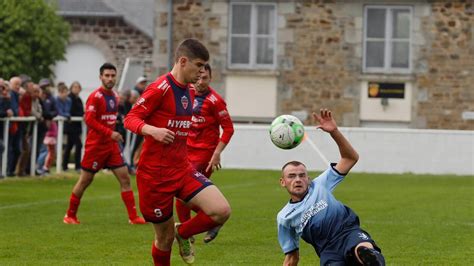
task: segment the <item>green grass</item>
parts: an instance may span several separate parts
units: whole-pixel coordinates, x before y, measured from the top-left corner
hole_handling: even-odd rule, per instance
[[[19,178],[0,181],[0,265],[152,265],[150,255],[153,233],[151,225],[135,226],[127,224],[126,212],[121,200],[118,183],[112,175],[99,174],[86,192],[79,210],[80,226],[64,225],[62,221],[73,185],[77,179],[77,175],[70,174],[54,178]],[[335,191],[336,197],[355,211],[361,219],[362,227],[370,233],[382,249],[389,265],[474,265],[474,177],[366,174],[351,174]],[[276,230],[276,215],[288,199],[286,192],[278,186],[279,173],[274,171],[224,170],[213,175],[214,182],[219,186],[230,202],[233,210],[232,216],[215,241],[206,245],[202,243],[202,236],[197,237],[195,265],[281,265],[283,257],[278,244]],[[319,260],[311,247],[301,241],[300,265],[319,265]],[[172,257],[172,265],[183,265],[174,245]]]

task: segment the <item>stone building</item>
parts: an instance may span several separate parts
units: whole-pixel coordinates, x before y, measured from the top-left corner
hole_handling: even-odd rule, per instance
[[[130,89],[138,77],[145,74],[151,76],[153,72],[151,59],[153,51],[154,23],[154,0],[136,0],[132,1],[122,0],[55,0],[58,10],[58,14],[64,17],[71,26],[70,39],[66,54],[66,60],[58,63],[55,67],[56,81],[65,81],[67,85],[76,80],[80,81],[84,89],[80,96],[85,99],[89,93],[100,85],[98,77],[100,65],[107,61],[116,65],[118,69],[118,86]],[[120,76],[125,66],[128,75]]]
[[[213,86],[225,96],[231,114],[239,121],[269,121],[278,114],[293,113],[305,119],[314,110],[324,107],[332,108],[341,126],[387,127],[441,129],[474,129],[474,9],[472,0],[440,1],[415,0],[411,1],[387,0],[383,1],[367,0],[344,1],[340,0],[286,1],[155,0],[155,31],[153,61],[155,73],[164,73],[168,68],[170,46],[174,49],[181,39],[192,37],[200,39],[210,50],[214,77]]]

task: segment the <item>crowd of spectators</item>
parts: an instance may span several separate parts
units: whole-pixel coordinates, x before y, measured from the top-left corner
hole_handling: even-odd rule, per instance
[[[67,172],[72,151],[74,171],[81,171],[82,140],[83,129],[81,121],[71,121],[70,117],[82,117],[84,113],[84,103],[79,95],[82,89],[81,84],[75,80],[69,87],[62,81],[54,85],[50,79],[44,78],[35,83],[28,75],[20,75],[6,79],[0,78],[0,118],[15,117],[32,117],[38,122],[36,154],[34,155],[36,159],[35,174],[41,176],[50,174],[50,167],[55,166],[56,154],[56,148],[58,144],[58,125],[54,118],[61,117],[65,120],[64,127],[64,143],[61,143],[63,152],[62,170]],[[7,146],[7,152],[6,175],[10,177],[15,176],[25,176],[30,174],[30,164],[33,141],[33,121],[10,121],[8,131],[8,143],[4,143],[4,135],[3,131],[5,119],[0,119],[0,155],[2,155]],[[120,93],[119,112],[117,122],[117,130],[126,138],[126,132],[123,126],[123,119],[144,90],[147,82],[146,77],[138,77],[136,86],[131,90],[124,90]],[[141,146],[142,138],[134,135],[131,139],[131,155],[129,169],[134,174],[134,156],[136,161]],[[3,156],[0,156],[0,167],[2,163]]]

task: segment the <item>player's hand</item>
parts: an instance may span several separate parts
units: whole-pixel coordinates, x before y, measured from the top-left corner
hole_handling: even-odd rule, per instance
[[[210,170],[214,170],[218,171],[221,167],[220,160],[220,154],[218,153],[214,153],[211,159],[208,164],[207,169],[206,167],[206,172],[209,172]]]
[[[334,119],[333,119],[331,111],[325,108],[324,109],[320,109],[320,115],[319,115],[315,112],[313,112],[313,117],[319,124],[316,128],[321,129],[329,133],[333,132],[337,129],[337,125]]]
[[[155,127],[151,130],[150,134],[154,139],[165,144],[169,144],[173,142],[174,141],[175,133],[172,131],[166,128],[159,128]]]
[[[113,131],[111,137],[114,141],[121,142],[123,142],[124,141],[122,135],[119,133],[115,131]]]

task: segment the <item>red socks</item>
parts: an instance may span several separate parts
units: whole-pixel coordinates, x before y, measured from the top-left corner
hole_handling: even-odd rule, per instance
[[[170,262],[171,250],[167,251],[165,251],[159,250],[155,245],[153,240],[152,249],[152,255],[154,263],[155,266],[170,266]]]
[[[202,211],[199,211],[196,216],[180,225],[178,228],[178,233],[182,238],[187,239],[192,236],[200,233],[205,232],[219,225],[220,225],[213,220],[206,214]]]
[[[183,223],[190,219],[191,217],[191,211],[182,201],[177,199],[176,202],[176,210],[178,218],[181,223]]]
[[[137,213],[135,204],[134,195],[132,190],[128,191],[125,191],[121,192],[121,196],[124,203],[127,209],[128,214],[130,221],[138,216]]]
[[[76,217],[78,208],[80,204],[80,198],[79,198],[73,193],[71,193],[69,207],[67,211],[67,216],[70,217]]]

